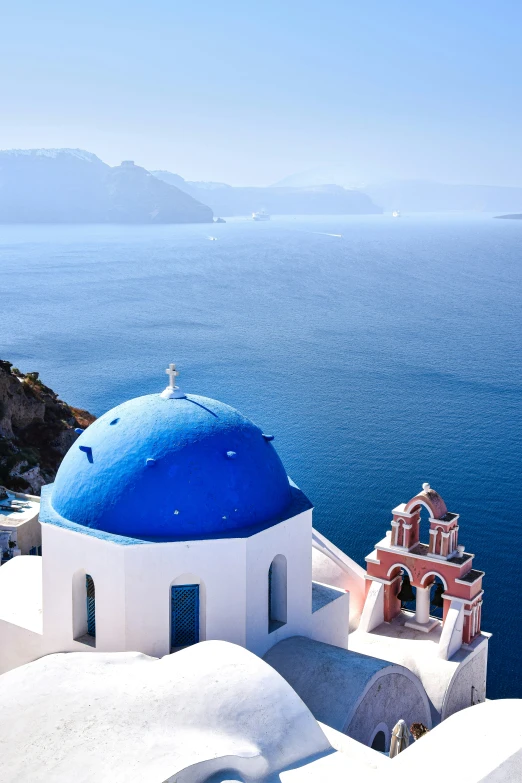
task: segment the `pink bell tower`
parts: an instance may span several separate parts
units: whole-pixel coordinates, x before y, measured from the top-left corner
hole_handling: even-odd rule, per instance
[[[409,501],[394,508],[392,512],[391,530],[367,558],[367,597],[361,621],[366,631],[371,631],[379,621],[389,623],[402,611],[399,595],[403,580],[403,572],[408,575],[411,585],[416,588],[416,613],[404,622],[407,627],[428,633],[442,624],[438,656],[448,659],[463,645],[470,645],[481,632],[482,580],[484,573],[473,568],[473,554],[466,553],[458,541],[459,529],[459,515],[447,511],[445,501],[425,482],[421,491]],[[430,592],[437,576],[443,584],[443,620],[430,617]],[[429,516],[429,544],[420,542],[420,515],[423,507],[427,509]]]

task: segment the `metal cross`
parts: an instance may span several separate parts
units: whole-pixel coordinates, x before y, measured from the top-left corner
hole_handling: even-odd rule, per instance
[[[177,385],[175,384],[176,378],[180,373],[176,370],[176,364],[171,363],[165,372],[169,377],[169,384],[170,388],[175,389]]]

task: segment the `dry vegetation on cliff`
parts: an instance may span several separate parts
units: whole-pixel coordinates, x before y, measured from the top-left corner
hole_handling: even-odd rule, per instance
[[[54,392],[42,383],[37,372],[23,374],[9,362],[0,360],[0,485],[4,485],[13,490],[39,494],[42,485],[53,481],[60,462],[68,449],[77,437],[75,428],[86,428],[96,418],[86,411],[72,407],[60,400]]]

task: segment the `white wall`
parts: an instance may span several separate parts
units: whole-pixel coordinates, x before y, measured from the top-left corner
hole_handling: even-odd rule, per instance
[[[73,577],[80,586],[86,573],[91,575],[94,581],[96,597],[96,649],[106,651],[127,651],[126,632],[124,547],[87,535],[76,533],[52,525],[42,524],[43,568],[43,630],[47,646],[56,651],[90,650],[88,646],[75,640],[75,630],[73,626]],[[77,595],[79,611],[85,599],[85,594],[78,588]]]
[[[77,640],[85,626],[85,574],[90,574],[94,580],[96,596],[96,651],[137,650],[153,656],[170,654],[170,588],[172,584],[200,584],[200,640],[219,639],[244,646],[260,655],[282,638],[292,635],[309,633],[311,626],[311,511],[307,511],[247,538],[230,538],[122,546],[109,541],[43,524],[43,606],[45,643],[53,650],[91,649]],[[275,555],[284,555],[287,561],[287,622],[272,633],[268,633],[268,570]]]
[[[323,606],[312,614],[311,621],[310,637],[315,640],[347,649],[348,645],[349,632],[350,594],[337,589],[338,596],[333,600]],[[330,588],[332,591],[336,588]]]
[[[42,631],[42,558],[37,556],[18,556],[0,567],[0,674],[38,658],[46,653]]]
[[[313,529],[312,542],[313,549],[312,556],[312,566],[313,580],[349,591],[350,595],[350,630],[355,630],[358,625],[365,601],[366,591],[365,569],[358,564],[315,529]]]
[[[309,635],[311,628],[311,553],[312,511],[308,510],[246,539],[246,647],[257,654],[262,655],[275,644],[285,638],[296,635]],[[287,561],[287,623],[269,633],[268,628],[268,572],[274,557],[279,554],[284,555]]]
[[[42,576],[44,652],[71,651],[137,651],[159,657],[170,653],[171,584],[200,584],[200,640],[223,640],[243,646],[260,656],[279,641],[290,636],[310,636],[347,647],[349,595],[345,594],[312,616],[312,511],[308,510],[249,537],[132,545],[124,546],[108,540],[46,524],[42,524],[43,566]],[[287,559],[286,623],[269,633],[268,616],[268,570],[277,554]],[[82,637],[86,630],[85,574],[90,574],[94,581],[96,601],[96,630],[95,647]]]
[[[13,669],[35,660],[50,652],[45,646],[43,635],[14,624],[0,620],[0,675]]]
[[[43,577],[44,634],[55,650],[82,650],[86,646],[73,640],[79,634],[79,625],[74,629],[73,592],[77,592],[79,616],[83,609],[85,594],[82,589],[86,572],[94,579],[96,597],[96,650],[101,651],[136,650],[155,656],[170,654],[170,588],[172,584],[200,583],[200,640],[217,638],[245,645],[245,544],[243,539],[232,539],[123,546],[87,535],[80,534],[49,525],[43,525],[45,551]],[[74,582],[80,587],[73,591]]]
[[[170,653],[170,587],[174,584],[200,584],[200,640],[220,639],[245,646],[245,539],[219,539],[189,542],[179,542],[125,547],[125,598],[127,631],[126,650],[137,650],[158,657]]]
[[[441,719],[444,720],[454,713],[472,706],[472,687],[473,689],[473,703],[484,702],[486,697],[486,684],[488,649],[487,643],[480,646],[478,650],[456,669],[455,673],[447,689],[444,700]]]
[[[387,728],[385,735],[389,738],[393,728],[400,719],[405,720],[408,726],[419,721],[431,729],[431,715],[426,695],[419,680],[406,669],[399,670],[399,667],[390,666],[372,680],[362,696],[357,707],[345,725],[344,730],[347,735],[369,747],[378,729],[383,722]]]
[[[360,618],[359,630],[369,633],[384,622],[384,585],[383,583],[372,580]]]
[[[22,555],[29,555],[31,548],[41,546],[41,534],[40,523],[38,517],[38,509],[33,517],[15,528],[16,532],[16,541]]]

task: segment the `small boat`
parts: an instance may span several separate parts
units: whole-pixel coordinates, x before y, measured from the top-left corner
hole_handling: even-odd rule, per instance
[[[397,218],[401,216],[401,214],[399,210],[394,210],[392,213],[392,217]]]
[[[270,215],[264,210],[259,210],[261,211],[254,212],[252,213],[252,217],[254,221],[265,221],[270,220]]]
[[[217,241],[217,237],[211,236],[210,236],[207,238],[211,241]]]

